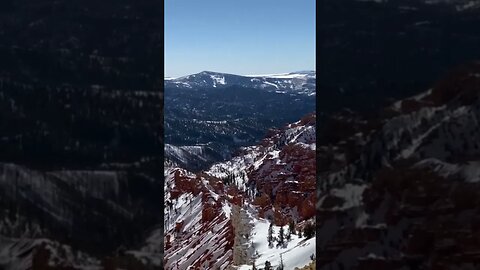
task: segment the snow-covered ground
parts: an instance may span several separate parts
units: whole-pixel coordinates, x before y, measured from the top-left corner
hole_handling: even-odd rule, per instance
[[[284,265],[284,269],[293,269],[296,267],[302,267],[309,264],[312,260],[311,258],[312,254],[315,254],[315,246],[316,238],[314,237],[307,240],[305,237],[299,238],[297,234],[291,234],[291,240],[287,242],[286,247],[276,247],[276,245],[269,247],[267,239],[268,232],[270,225],[270,221],[263,219],[257,219],[252,216],[253,229],[251,235],[252,242],[251,243],[255,254],[259,254],[254,258],[255,266],[258,267],[263,267],[268,260],[274,268],[280,265],[280,261],[282,260]],[[253,265],[243,265],[238,267],[239,270],[251,270]],[[273,236],[276,236],[280,230],[280,226],[273,225]],[[286,234],[288,226],[284,226],[283,228]]]
[[[190,269],[188,267],[200,262],[203,266],[207,267],[207,262],[202,262],[208,254],[212,259],[216,261],[215,266],[224,269],[228,265],[228,261],[231,255],[231,251],[223,252],[228,241],[225,237],[229,231],[229,215],[231,211],[231,207],[228,202],[224,201],[222,209],[224,213],[216,217],[210,222],[206,224],[202,222],[202,212],[204,205],[202,202],[203,191],[196,195],[189,192],[182,193],[176,199],[170,196],[170,191],[175,188],[174,179],[175,170],[180,170],[183,176],[193,177],[188,181],[196,181],[195,176],[187,171],[175,168],[166,168],[165,173],[166,178],[165,181],[166,186],[165,201],[173,203],[171,208],[166,205],[165,210],[165,215],[164,234],[170,237],[169,242],[173,246],[165,251],[165,257],[168,258],[165,262],[165,269]],[[220,195],[216,193],[206,180],[202,179],[201,184],[209,192],[213,204],[220,199]],[[177,224],[181,224],[181,231],[176,231]],[[144,251],[150,250],[145,247]]]

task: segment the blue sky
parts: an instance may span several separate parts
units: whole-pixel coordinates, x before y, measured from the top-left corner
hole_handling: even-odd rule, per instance
[[[165,77],[176,77],[195,73],[206,70],[238,74],[258,74],[279,73],[303,70],[315,70],[315,0],[169,0],[165,0]]]

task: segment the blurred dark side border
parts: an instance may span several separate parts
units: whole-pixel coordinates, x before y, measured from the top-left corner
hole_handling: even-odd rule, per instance
[[[132,263],[139,270],[139,260],[133,258],[131,251],[141,247],[149,232],[159,226],[163,226],[163,68],[163,2],[152,0],[77,0],[15,1],[7,0],[0,4],[0,175],[0,219],[10,221],[18,226],[2,226],[0,246],[9,249],[13,263],[33,259],[33,269],[43,268],[50,257],[58,256],[58,264],[68,265],[68,249],[54,254],[50,250],[59,248],[58,244],[67,244],[75,252],[95,255],[103,267],[121,267]]]

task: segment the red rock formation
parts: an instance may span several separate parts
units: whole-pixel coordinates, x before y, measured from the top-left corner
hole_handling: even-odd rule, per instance
[[[184,221],[180,221],[182,222],[176,222],[175,228],[175,232],[179,233],[180,231],[181,233],[184,223]]]
[[[257,197],[253,200],[253,204],[260,207],[261,208],[265,208],[267,206],[272,204],[272,203],[269,196],[264,193],[261,196]]]
[[[301,219],[306,220],[304,219],[308,219],[314,217],[316,212],[315,205],[316,201],[316,197],[314,193],[310,193],[310,195],[302,202],[299,213]]]
[[[166,257],[187,246],[196,246],[208,239],[210,247],[201,254],[190,252],[189,264],[199,268],[206,266],[213,269],[218,266],[217,259],[232,250],[234,239],[234,231],[230,221],[223,210],[224,204],[231,204],[242,206],[247,202],[252,204],[257,208],[260,217],[265,217],[265,213],[273,213],[274,224],[285,226],[293,219],[301,225],[302,220],[311,219],[315,214],[315,188],[316,182],[315,149],[309,145],[315,142],[315,136],[311,128],[302,128],[302,126],[315,126],[315,113],[305,117],[300,121],[281,130],[271,130],[260,146],[251,149],[248,151],[264,151],[265,156],[257,155],[255,167],[251,166],[245,172],[251,184],[255,184],[260,196],[251,199],[251,193],[244,193],[233,185],[226,185],[219,179],[204,173],[199,173],[194,176],[188,176],[180,170],[174,172],[172,189],[169,197],[174,200],[183,194],[192,194],[201,198],[201,208],[197,206],[199,219],[194,233],[182,228],[183,234],[175,238],[176,247],[170,239],[165,239],[166,247]],[[289,141],[297,135],[304,135],[301,143]],[[293,134],[293,132],[305,132],[301,134]],[[279,151],[271,151],[279,146]],[[191,221],[185,226],[191,226]],[[296,220],[298,215],[300,220]],[[286,141],[287,145],[283,146]]]
[[[170,238],[171,240],[171,235],[167,234],[166,236],[165,234],[165,243],[164,247],[165,249],[169,249],[172,245],[171,242]]]
[[[219,213],[214,205],[204,205],[203,209],[202,210],[202,222],[205,223],[211,222],[217,215]]]

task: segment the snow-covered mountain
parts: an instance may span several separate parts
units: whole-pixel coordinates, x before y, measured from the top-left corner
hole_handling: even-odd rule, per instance
[[[269,128],[282,126],[295,121],[306,114],[315,110],[315,97],[296,93],[284,94],[264,90],[231,85],[223,89],[211,88],[201,89],[165,88],[164,94],[165,102],[164,119],[165,127],[164,131],[165,145],[165,157],[177,163],[181,167],[191,171],[205,170],[214,163],[230,159],[236,150],[243,146],[254,145],[262,139]]]
[[[396,102],[387,108],[377,117],[365,117],[348,110],[330,117],[319,135],[318,155],[321,187],[317,192],[318,234],[318,262],[322,269],[477,269],[480,244],[477,236],[480,204],[480,131],[478,124],[480,117],[480,62],[475,62],[454,70],[427,91]]]
[[[180,88],[223,88],[231,86],[241,86],[247,88],[263,89],[283,93],[298,93],[308,95],[315,95],[316,79],[316,71],[303,71],[281,74],[259,75],[238,75],[208,71],[204,71],[199,73],[177,78],[171,78],[165,79],[164,83],[165,87]]]
[[[108,265],[122,268],[128,265],[136,265],[135,269],[161,269],[163,237],[155,238],[155,226],[162,218],[157,214],[161,208],[157,198],[162,191],[162,183],[145,174],[125,171],[76,170],[38,171],[20,165],[0,163],[0,268],[9,270],[24,269],[102,269]],[[156,239],[153,245],[151,239]]]
[[[286,270],[314,264],[315,248],[314,224],[315,218],[315,115],[312,114],[295,123],[278,130],[271,130],[266,138],[259,145],[243,148],[241,153],[230,161],[216,164],[206,171],[194,174],[178,167],[166,166],[165,173],[165,269],[186,269],[190,266],[200,269],[250,269],[254,266],[263,268],[267,260],[275,268],[282,262]],[[272,246],[268,242],[267,237],[270,226],[272,230]],[[283,244],[278,244],[281,230],[285,231]],[[299,230],[303,231],[303,235],[297,234]]]

